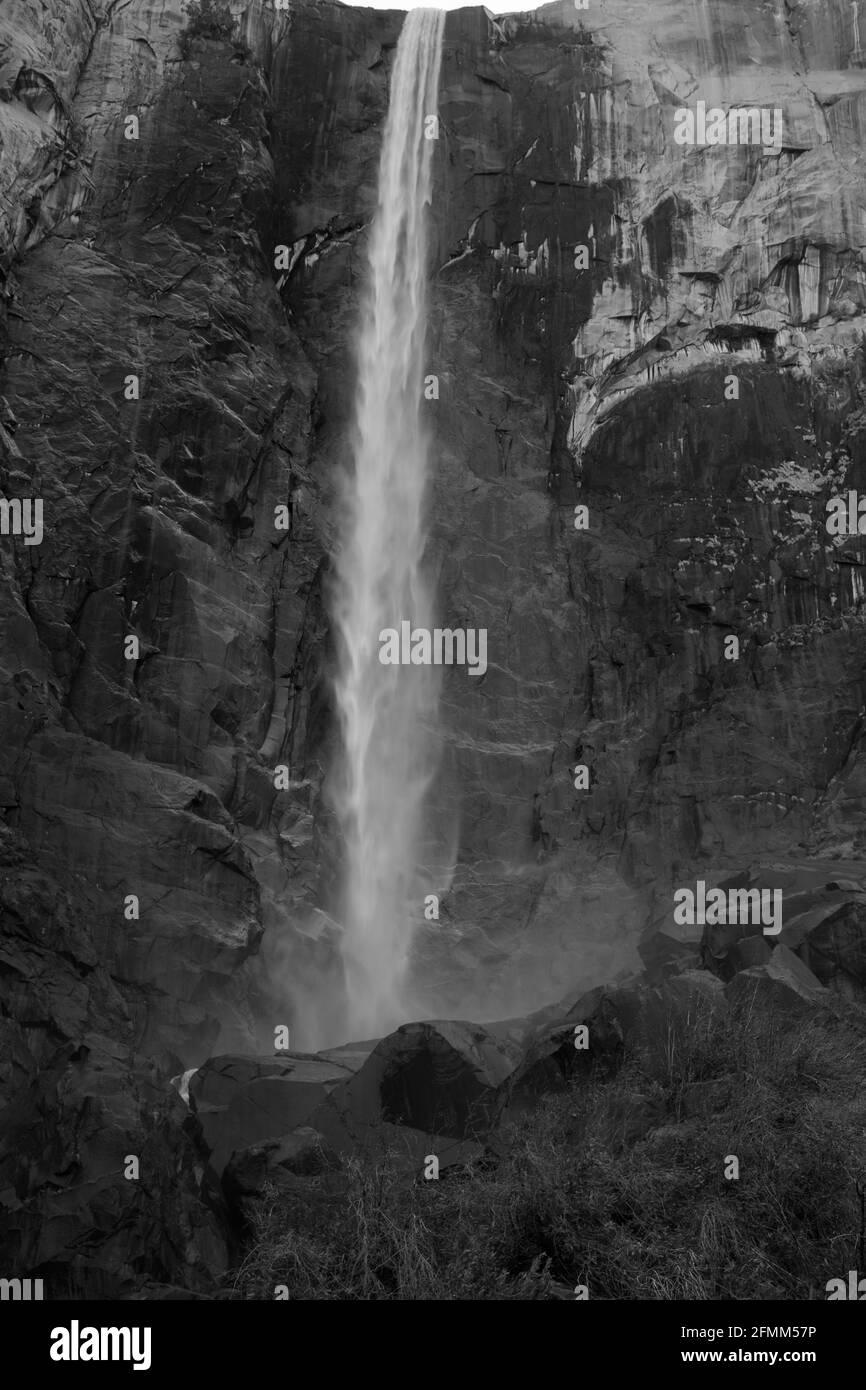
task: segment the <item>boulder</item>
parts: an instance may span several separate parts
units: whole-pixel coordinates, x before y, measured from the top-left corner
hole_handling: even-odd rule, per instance
[[[275,1076],[283,1077],[291,1074],[294,1065],[292,1059],[286,1055],[269,1058],[230,1054],[211,1057],[189,1077],[187,1084],[187,1096],[192,1110],[201,1116],[216,1110],[224,1109],[235,1097],[239,1089],[253,1081]]]
[[[519,1063],[503,1084],[501,1100],[510,1117],[533,1107],[542,1095],[566,1089],[574,1078],[589,1075],[599,1070],[608,1075],[615,1071],[621,1059],[623,1047],[623,1032],[611,993],[602,985],[583,995],[571,1005],[560,1005],[559,1021],[544,1020],[529,1040]],[[576,1046],[576,1030],[581,1025],[586,1027],[587,1048]]]
[[[584,1051],[575,1047],[575,1025],[562,1024],[546,1028],[532,1043],[522,1061],[503,1085],[501,1096],[503,1108],[510,1118],[533,1107],[542,1095],[565,1090],[573,1079],[590,1073],[595,1062],[608,1063],[621,1046],[619,1037],[613,1047],[606,1046],[607,1037],[617,1034],[615,1020],[606,1028],[601,1010],[594,1021],[598,1028],[590,1031],[588,1048]]]
[[[210,1150],[210,1163],[220,1176],[233,1152],[247,1150],[265,1140],[277,1140],[307,1123],[332,1089],[344,1083],[352,1074],[349,1067],[316,1056],[286,1053],[278,1059],[229,1056],[211,1059],[200,1068],[189,1083],[190,1105],[200,1122],[205,1140]]]
[[[641,959],[650,979],[658,981],[683,969],[690,969],[700,965],[700,932],[692,925],[675,923],[669,910],[665,909],[656,912],[644,930],[638,948]]]
[[[828,886],[824,891],[834,900],[805,910],[801,913],[793,912],[784,938],[796,945],[797,954],[820,982],[834,992],[859,1003],[866,1002],[866,893],[846,893],[843,900]]]
[[[665,1039],[673,1021],[684,1027],[691,1027],[708,1015],[720,1016],[726,1009],[722,984],[706,970],[684,970],[657,983],[644,982],[622,987],[614,987],[606,992],[607,1008],[615,1019],[626,1052],[637,1052],[658,1047]]]
[[[726,981],[739,971],[768,963],[774,948],[781,944],[795,953],[821,983],[842,996],[856,1000],[866,1000],[866,876],[859,861],[807,859],[758,864],[721,882],[719,886],[752,889],[778,888],[782,894],[782,932],[770,936],[754,926],[728,922],[703,927],[702,956],[707,967]]]
[[[771,957],[773,949],[767,937],[762,934],[742,937],[731,943],[719,974],[721,979],[725,980],[742,970],[767,963]]]
[[[235,1151],[224,1172],[223,1183],[227,1191],[234,1188],[249,1194],[261,1192],[265,1182],[279,1170],[300,1177],[308,1177],[338,1166],[338,1158],[328,1147],[323,1135],[308,1127],[301,1127],[292,1133],[249,1148]]]
[[[793,1013],[803,1013],[826,1003],[830,992],[791,950],[781,945],[776,947],[767,964],[748,968],[734,976],[725,988],[725,995],[732,1004]]]
[[[496,1112],[500,1087],[521,1061],[521,1049],[505,1037],[498,1037],[483,1026],[461,1021],[430,1021],[402,1026],[379,1043],[353,1078],[332,1089],[326,1105],[311,1121],[318,1129],[328,1122],[322,1117],[326,1111],[351,1133],[382,1122],[453,1140],[472,1140],[486,1132]]]
[[[222,1185],[229,1207],[242,1221],[250,1219],[256,1201],[261,1199],[268,1187],[284,1192],[302,1189],[304,1181],[339,1170],[339,1157],[329,1148],[323,1136],[308,1127],[302,1127],[289,1135],[234,1152],[223,1172]]]
[[[520,1061],[519,1047],[479,1025],[461,1021],[433,1021],[403,1026],[381,1042],[347,1088],[353,1112],[362,1111],[374,1101],[384,1120],[458,1139],[471,1138],[491,1114],[499,1087]]]

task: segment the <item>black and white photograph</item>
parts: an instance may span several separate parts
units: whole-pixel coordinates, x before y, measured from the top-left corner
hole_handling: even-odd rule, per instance
[[[654,1335],[669,1365],[822,1363],[821,1329],[854,1324],[824,1303],[866,1301],[866,0],[559,0],[533,8],[295,0],[0,0],[0,1329],[11,1339],[33,1319],[26,1366],[61,1379],[102,1361],[167,1380],[169,1342],[199,1326],[216,1372],[238,1338],[295,1336],[304,1325],[284,1303],[559,1301],[586,1306],[551,1315],[574,1347],[597,1327],[642,1359]]]

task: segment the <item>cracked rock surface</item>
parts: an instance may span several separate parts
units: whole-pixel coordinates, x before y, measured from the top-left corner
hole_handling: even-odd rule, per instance
[[[788,962],[771,973],[763,949],[675,933],[672,890],[697,880],[785,888],[792,900],[781,942],[832,993],[863,995],[864,545],[826,535],[828,498],[864,490],[864,136],[866,73],[847,0],[700,7],[663,0],[599,0],[584,13],[565,0],[528,14],[450,11],[445,30],[434,179],[429,366],[441,389],[428,411],[436,462],[431,545],[445,624],[488,628],[488,672],[479,681],[448,670],[443,692],[444,768],[434,793],[441,920],[419,928],[418,969],[430,1015],[490,1022],[596,986],[644,960],[754,970],[760,997],[807,986]],[[400,13],[297,0],[288,13],[233,0],[231,32],[196,30],[181,0],[4,0],[0,10],[0,483],[4,497],[44,499],[42,544],[0,536],[0,1070],[0,1239],[13,1264],[95,1297],[149,1286],[208,1292],[231,1260],[231,1237],[198,1115],[177,1098],[168,1081],[210,1058],[268,1052],[277,1023],[317,1028],[311,985],[335,969],[332,885],[338,856],[322,786],[335,739],[328,681],[332,652],[323,593],[335,532],[335,474],[346,453],[353,387],[351,340]],[[333,1091],[357,1098],[381,1062],[331,1056],[302,1077],[250,1079],[241,1149],[299,1124],[342,1144]],[[681,147],[673,141],[674,110],[697,103],[781,108],[782,147]],[[470,1055],[466,1096],[502,1087]],[[383,1115],[415,1133],[419,1099],[402,1111],[392,1096]],[[148,1180],[123,1178],[127,1154],[147,1155]],[[455,1047],[437,1034],[432,1053],[447,1074]],[[553,1045],[531,1062],[532,1078],[552,1067]],[[589,791],[573,789],[575,765],[589,767]],[[574,529],[575,506],[588,507],[589,529]]]

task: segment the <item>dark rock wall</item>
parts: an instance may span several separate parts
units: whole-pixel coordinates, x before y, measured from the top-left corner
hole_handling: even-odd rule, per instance
[[[866,79],[845,6],[654,5],[651,27],[641,4],[592,4],[584,13],[565,3],[498,20],[467,9],[448,16],[443,67],[436,217],[439,239],[430,363],[445,383],[433,420],[440,452],[436,543],[449,618],[488,623],[492,670],[479,686],[456,675],[446,686],[447,725],[455,759],[461,860],[447,905],[459,933],[485,929],[493,946],[482,987],[502,1009],[521,1007],[570,972],[600,977],[627,958],[624,944],[651,904],[670,904],[671,885],[712,876],[760,856],[847,855],[862,848],[856,781],[863,697],[862,544],[833,545],[823,526],[827,497],[863,483],[863,162],[858,134]],[[674,109],[698,101],[779,107],[785,127],[781,149],[679,147],[672,139]],[[444,998],[478,1009],[478,975],[459,953]],[[570,771],[577,762],[590,767],[590,791],[574,791]],[[589,531],[574,532],[573,507],[589,506]],[[576,269],[575,247],[588,246],[590,269]],[[739,639],[739,661],[723,656],[728,635]]]
[[[0,549],[3,851],[3,1065],[12,1083],[0,1157],[8,1199],[2,1234],[11,1263],[68,1265],[71,1284],[99,1292],[106,1262],[117,1288],[147,1277],[190,1286],[219,1272],[228,1255],[180,1100],[140,1183],[123,1179],[124,1154],[144,1154],[150,1126],[146,1078],[157,1067],[163,1099],[169,1075],[204,1058],[220,1037],[253,1046],[254,985],[248,966],[276,912],[281,920],[315,877],[309,848],[316,690],[304,667],[322,631],[316,588],[323,553],[302,501],[315,377],[279,300],[270,246],[274,183],[265,64],[286,22],[249,25],[262,62],[254,62],[245,40],[185,39],[182,9],[174,4],[15,3],[2,6],[3,201],[20,210],[3,226],[3,493],[44,498],[46,537],[34,548],[7,537]],[[85,1233],[109,1229],[122,1212],[130,1252],[101,1238],[81,1256]],[[276,794],[271,769],[281,759],[292,766],[293,792]],[[274,505],[293,501],[293,534],[274,530]],[[141,400],[123,398],[128,373],[141,376]],[[124,637],[139,636],[140,659],[124,660]],[[177,1192],[178,1213],[162,1212],[162,1187]],[[101,1149],[78,1141],[81,1127],[101,1132]],[[141,121],[138,141],[124,138],[129,113]],[[151,1235],[163,1225],[172,1232],[166,1250]]]
[[[592,0],[584,12],[563,1],[526,16],[447,15],[435,181],[429,369],[441,382],[428,413],[437,463],[431,550],[447,622],[489,629],[488,675],[447,672],[443,703],[445,765],[434,796],[442,919],[420,930],[429,1008],[484,1019],[530,1007],[633,962],[640,927],[663,919],[674,885],[785,857],[856,858],[862,847],[863,555],[857,538],[834,547],[822,526],[826,498],[864,480],[863,64],[844,0],[780,5],[660,3]],[[49,1255],[35,1253],[33,1229],[65,1208],[62,1192],[92,1178],[108,1212],[131,1202],[141,1231],[161,1218],[123,1176],[123,1126],[110,1153],[62,1149],[73,1121],[49,1099],[56,1084],[79,1116],[120,1095],[129,1127],[154,1125],[162,1163],[179,1163],[182,1220],[219,1228],[189,1131],[148,1118],[151,1069],[163,1078],[214,1053],[263,1046],[276,1022],[297,1023],[307,1046],[326,1040],[317,988],[333,968],[331,893],[337,857],[324,782],[333,743],[326,581],[334,539],[334,467],[346,457],[352,390],[351,340],[399,14],[298,0],[288,14],[233,0],[234,33],[191,33],[179,0],[5,0],[0,11],[0,274],[2,278],[0,481],[5,496],[45,499],[43,544],[0,538],[0,878],[4,1128],[0,1166],[13,1197],[4,1221],[31,1261],[70,1261],[76,1238],[105,1215],[69,1214]],[[674,108],[699,100],[783,108],[783,149],[677,147],[672,138]],[[203,1262],[192,1236],[124,1274],[174,1281]],[[574,764],[589,765],[590,791],[572,788]],[[289,506],[290,531],[275,530],[274,507]],[[291,269],[274,270],[275,246],[289,247]],[[275,765],[288,765],[290,789],[274,790]],[[589,506],[589,531],[573,529],[577,504]],[[124,398],[129,373],[141,377],[140,400]],[[739,637],[739,661],[724,660],[727,635]]]

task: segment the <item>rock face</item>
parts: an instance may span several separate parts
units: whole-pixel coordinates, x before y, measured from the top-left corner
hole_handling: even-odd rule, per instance
[[[726,997],[736,1001],[747,1001],[755,1007],[766,1009],[803,1010],[823,1001],[827,991],[796,955],[781,945],[773,953],[767,964],[749,967],[736,975],[726,988]]]
[[[654,8],[652,45],[647,45],[645,7],[620,1],[577,12],[569,2],[499,19],[469,8],[446,17],[437,154],[430,370],[439,374],[440,400],[429,411],[438,457],[434,545],[446,620],[487,625],[492,662],[483,682],[450,672],[445,689],[448,764],[437,791],[440,824],[460,830],[442,841],[444,912],[421,945],[426,972],[438,982],[431,1006],[489,1017],[552,996],[567,977],[591,984],[626,963],[637,929],[668,913],[672,889],[707,865],[715,876],[794,847],[831,859],[859,845],[856,773],[863,694],[858,541],[834,546],[823,525],[828,496],[858,484],[862,442],[861,156],[855,134],[865,81],[849,11],[840,3],[763,13],[744,28],[740,6],[717,5],[705,34],[675,0]],[[338,456],[349,409],[352,371],[344,349],[360,266],[358,226],[371,214],[374,150],[343,102],[320,97],[323,106],[280,111],[280,128],[301,151],[286,215],[297,256],[287,298],[317,372],[324,423],[316,445],[328,465]],[[784,123],[780,148],[681,146],[673,138],[676,108],[698,101],[779,107]],[[293,33],[302,64],[317,71],[331,25],[299,10]],[[372,51],[362,72],[353,28],[341,45],[364,103],[381,59]],[[574,531],[574,506],[589,507],[589,530]],[[590,790],[574,790],[572,768],[587,766]],[[739,660],[725,659],[727,637],[739,640]]]
[[[430,541],[446,624],[488,628],[489,672],[479,681],[449,670],[444,688],[445,765],[433,794],[441,921],[418,926],[419,1012],[492,1020],[601,983],[643,957],[665,971],[714,961],[724,980],[745,968],[771,980],[782,946],[831,991],[863,995],[864,559],[860,538],[827,536],[825,502],[865,485],[863,60],[848,0],[794,0],[782,8],[658,1],[594,0],[586,12],[565,1],[499,19],[476,7],[447,14],[436,152],[429,367],[441,390],[428,409],[438,463]],[[21,1264],[93,1294],[143,1283],[206,1290],[229,1259],[220,1203],[201,1166],[203,1132],[227,1099],[188,1113],[167,1079],[209,1058],[271,1048],[276,1025],[290,1025],[306,1048],[339,1042],[326,1005],[338,984],[332,890],[339,855],[325,793],[334,744],[325,584],[334,537],[335,467],[345,457],[352,396],[351,337],[399,14],[300,0],[284,13],[256,0],[187,6],[180,0],[4,0],[0,13],[0,485],[4,498],[43,500],[42,543],[0,535],[0,1067],[5,1105],[0,1165],[0,1238]],[[697,879],[770,884],[787,875],[781,946],[709,942],[671,922],[672,891]],[[325,1135],[335,1088],[358,1095],[383,1058],[309,1063],[328,1078],[259,1077],[235,1148],[256,1146],[276,1110]],[[782,110],[780,148],[678,146],[674,112],[699,101]],[[509,1045],[491,1029],[469,1090],[500,1095]],[[175,1177],[170,1211],[122,1175],[127,1153]],[[415,1127],[413,1087],[384,1123]],[[458,1105],[443,1131],[464,1143]],[[556,1067],[557,1040],[531,1064]],[[115,1235],[129,1203],[135,1235]],[[151,1240],[168,1222],[184,1240]],[[442,1032],[425,1056],[449,1056]],[[70,1194],[93,1181],[89,1206]]]
[[[304,1127],[334,1087],[348,1079],[350,1073],[345,1067],[311,1056],[270,1063],[262,1063],[250,1058],[217,1057],[209,1060],[192,1078],[189,1090],[191,1106],[201,1123],[205,1141],[211,1150],[210,1161],[217,1174],[222,1174],[232,1153]]]
[[[5,1063],[15,1083],[4,1140],[2,1232],[26,1259],[71,1269],[69,1287],[100,1293],[107,1260],[120,1290],[141,1275],[189,1287],[197,1263],[211,1282],[226,1265],[193,1231],[154,1269],[140,1267],[154,1243],[140,1223],[129,1232],[138,1262],[112,1246],[106,1214],[81,1204],[45,1247],[32,1230],[56,1206],[55,1162],[78,1193],[93,1171],[85,1152],[64,1153],[77,1129],[70,1114],[39,1100],[43,1074],[63,1071],[95,1028],[123,1038],[126,1059],[105,1091],[126,1121],[106,1125],[97,1170],[115,1218],[136,1192],[154,1230],[167,1218],[144,1194],[160,1191],[153,1167],[177,1173],[178,1202],[206,1215],[189,1130],[198,1131],[179,1101],[154,1140],[126,1136],[142,1106],[136,1069],[156,1066],[164,1079],[220,1047],[252,1045],[252,981],[247,969],[279,897],[282,914],[304,888],[291,863],[308,838],[313,789],[305,774],[307,714],[316,707],[316,677],[305,678],[303,648],[316,643],[316,577],[324,551],[318,541],[304,559],[302,508],[296,508],[291,580],[282,587],[288,541],[274,526],[274,504],[291,500],[300,482],[314,379],[278,298],[267,258],[275,174],[267,148],[267,80],[245,43],[189,34],[180,4],[75,0],[39,7],[15,0],[0,15],[2,184],[3,353],[2,485],[5,496],[43,498],[46,534],[38,547],[2,538],[0,601],[4,926],[11,935],[3,972]],[[298,729],[292,792],[277,798],[270,767],[293,739]],[[270,53],[281,23],[257,7],[261,45]],[[141,1188],[122,1177],[126,1152],[142,1156]],[[42,1160],[21,1167],[37,1114]],[[138,638],[138,659],[126,659],[128,637]]]
[[[83,1040],[55,1046],[48,1060],[17,1086],[1,1112],[0,1158],[3,1181],[0,1245],[7,1268],[38,1270],[51,1299],[129,1297],[146,1282],[157,1288],[174,1283],[191,1293],[211,1291],[228,1266],[232,1252],[227,1233],[225,1204],[197,1125],[180,1099],[167,1092],[149,1059],[96,1034],[85,1034]],[[17,1029],[7,1024],[3,1031],[4,1048],[27,1060]]]
[[[853,139],[866,85],[845,6],[792,7],[785,22],[769,8],[743,25],[740,5],[715,5],[705,34],[676,2],[653,7],[651,45],[646,42],[646,8],[636,3],[593,4],[585,14],[565,3],[496,22],[468,10],[449,18],[443,73],[440,250],[433,358],[441,364],[450,408],[437,414],[443,458],[443,571],[452,596],[451,615],[485,613],[497,661],[478,692],[454,679],[449,690],[465,837],[449,905],[489,924],[505,947],[504,972],[594,964],[594,933],[608,946],[635,922],[635,899],[669,905],[672,885],[798,845],[831,858],[860,843],[855,773],[863,702],[860,544],[835,550],[823,526],[826,497],[861,482],[863,273],[860,251],[862,159]],[[677,147],[671,136],[675,109],[701,100],[781,108],[785,131],[781,150]],[[451,500],[460,495],[467,536],[454,550]],[[574,791],[570,769],[588,766],[590,791]],[[589,507],[589,530],[574,532],[574,505]],[[508,927],[522,901],[526,924],[517,942]],[[724,659],[727,635],[739,638],[739,661]],[[589,271],[575,269],[577,246],[589,247]],[[731,374],[740,397],[725,399]]]
[[[701,946],[702,964],[726,981],[741,970],[766,967],[773,974],[772,961],[789,960],[804,981],[803,969],[818,988],[829,988],[837,995],[862,1003],[866,998],[866,879],[861,861],[837,859],[831,862],[805,859],[754,865],[750,871],[724,880],[719,886],[753,892],[780,892],[783,911],[779,932],[768,937],[758,925],[736,922],[704,926]],[[653,938],[644,953],[652,964],[661,958],[652,954]]]

